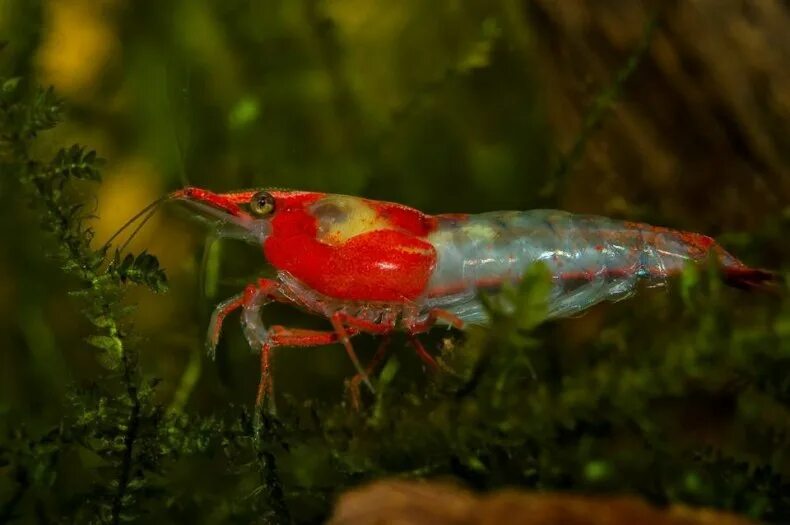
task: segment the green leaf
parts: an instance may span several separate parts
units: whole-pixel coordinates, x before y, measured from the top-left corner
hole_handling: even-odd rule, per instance
[[[54,127],[61,120],[62,104],[59,98],[55,95],[53,87],[45,88],[39,88],[28,111],[28,118],[25,127],[25,134],[32,137],[41,131]]]
[[[122,343],[117,337],[102,335],[94,335],[86,337],[86,340],[89,344],[96,347],[116,354],[120,354],[123,348]]]
[[[73,178],[101,182],[101,175],[98,168],[104,163],[103,159],[98,158],[96,152],[92,150],[88,151],[82,146],[75,144],[67,149],[60,149],[55,155],[50,163],[50,172],[54,175],[66,178]]]
[[[506,284],[497,294],[489,295],[483,294],[480,299],[484,307],[493,318],[502,318],[511,319],[519,330],[530,330],[541,323],[546,319],[548,311],[548,297],[553,285],[550,271],[545,264],[540,262],[532,265],[527,269],[518,285]]]
[[[19,77],[14,77],[4,81],[1,88],[3,93],[13,93],[18,88],[21,78]]]
[[[530,330],[544,321],[548,313],[548,298],[553,286],[551,272],[546,264],[539,262],[530,266],[525,273],[518,287],[516,306],[514,314],[520,328],[524,330]]]
[[[160,293],[167,291],[167,278],[165,272],[159,266],[158,258],[144,251],[136,256],[128,253],[118,265],[117,262],[120,254],[116,253],[113,263],[108,271],[117,277],[124,284],[131,283],[143,285],[155,292]]]
[[[89,312],[85,312],[86,316],[93,325],[99,328],[107,328],[115,324],[114,320],[109,316],[101,314],[97,315],[94,315]],[[96,344],[92,346],[97,346]]]

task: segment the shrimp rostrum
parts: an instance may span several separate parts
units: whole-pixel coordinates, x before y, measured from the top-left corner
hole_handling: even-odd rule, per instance
[[[503,284],[519,280],[529,265],[542,260],[550,270],[554,285],[548,301],[548,317],[556,318],[574,315],[602,301],[619,299],[629,295],[640,281],[659,282],[681,271],[686,264],[716,258],[728,283],[744,287],[760,286],[774,277],[772,273],[746,266],[708,236],[644,224],[550,210],[492,212],[473,215],[429,215],[404,205],[349,196],[305,191],[257,190],[220,193],[189,187],[171,193],[166,199],[186,202],[203,217],[215,222],[219,236],[241,239],[261,247],[266,260],[276,271],[276,277],[251,283],[243,291],[218,305],[211,319],[208,337],[209,352],[213,355],[225,317],[240,308],[243,331],[252,348],[260,351],[261,375],[256,404],[273,395],[271,366],[273,349],[280,347],[302,347],[342,343],[358,373],[351,381],[352,401],[358,406],[358,383],[364,383],[373,391],[368,375],[375,363],[364,369],[354,351],[350,340],[361,332],[386,336],[395,331],[405,332],[421,359],[432,368],[438,365],[416,337],[440,323],[462,328],[487,322],[487,316],[479,297],[480,290],[495,290]],[[263,325],[260,309],[274,301],[293,305],[328,320],[332,328],[322,331]],[[382,348],[372,361],[380,361]]]

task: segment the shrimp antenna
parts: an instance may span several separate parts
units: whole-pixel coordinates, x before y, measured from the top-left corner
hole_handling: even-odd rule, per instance
[[[140,222],[136,227],[131,234],[121,246],[118,251],[123,253],[130,243],[142,228],[155,214],[157,210],[155,206]]]
[[[147,214],[147,215],[139,225],[135,229],[131,235],[122,246],[120,250],[121,252],[127,247],[129,243],[142,227],[151,217],[156,212],[156,208],[163,202],[169,198],[169,194],[161,197],[145,207],[140,211],[124,223],[105,243],[102,247],[102,250],[107,250],[113,241],[130,226],[136,222],[141,217]]]

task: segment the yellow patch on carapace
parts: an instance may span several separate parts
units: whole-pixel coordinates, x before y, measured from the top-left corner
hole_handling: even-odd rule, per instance
[[[424,247],[408,246],[400,246],[396,248],[403,253],[416,254],[424,256],[429,256],[433,254],[434,250],[429,246]]]
[[[454,231],[450,229],[440,229],[430,233],[427,238],[430,243],[435,246],[440,246],[451,243],[453,240],[454,235]]]
[[[358,235],[379,230],[393,229],[393,225],[385,218],[380,216],[375,209],[368,204],[364,199],[354,197],[338,195],[332,195],[320,199],[311,206],[311,212],[316,217],[318,225],[318,240],[333,245],[341,244]]]
[[[486,240],[488,241],[496,239],[498,232],[489,226],[484,224],[480,224],[470,223],[462,226],[462,230],[469,238],[479,240]]]

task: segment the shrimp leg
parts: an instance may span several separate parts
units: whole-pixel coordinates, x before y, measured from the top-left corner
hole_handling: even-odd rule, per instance
[[[429,331],[440,319],[459,330],[464,328],[465,324],[459,317],[449,311],[437,308],[432,308],[429,312],[425,320],[415,323],[409,326],[408,331],[410,335]]]
[[[274,411],[273,396],[274,389],[271,371],[272,351],[276,346],[308,347],[325,345],[340,341],[344,346],[358,373],[372,391],[374,390],[351,345],[350,338],[362,330],[374,333],[386,333],[392,330],[392,326],[375,324],[337,312],[331,319],[335,331],[319,331],[300,329],[290,329],[280,326],[275,326],[268,330],[263,324],[260,317],[260,308],[273,301],[290,302],[280,291],[278,282],[270,279],[260,279],[257,283],[248,285],[243,293],[238,294],[219,304],[212,315],[209,330],[208,342],[209,354],[213,357],[224,319],[232,312],[241,308],[243,330],[251,348],[261,348],[261,374],[256,401],[256,406],[261,406],[265,397],[269,394],[272,412]]]
[[[278,325],[273,327],[269,330],[267,339],[261,346],[261,375],[256,398],[256,406],[261,407],[266,396],[269,396],[270,410],[273,414],[277,412],[274,402],[274,385],[271,370],[272,354],[274,347],[309,347],[320,346],[335,343],[340,338],[336,332],[310,330],[306,329],[290,329]],[[349,336],[357,335],[354,329],[348,331]]]
[[[214,361],[216,354],[216,348],[218,344],[225,318],[234,311],[243,306],[244,302],[244,292],[237,294],[226,300],[218,304],[212,313],[209,324],[208,333],[206,339],[206,347],[208,356]]]
[[[391,338],[388,334],[384,336],[375,353],[365,370],[366,374],[370,375],[374,372],[386,355],[389,348]],[[359,411],[361,403],[359,383],[366,377],[358,372],[349,380],[348,389],[352,405],[355,411]]]
[[[408,329],[409,340],[419,358],[432,370],[441,369],[448,373],[455,374],[453,370],[443,363],[438,361],[427,352],[417,336],[418,333],[426,332],[436,324],[438,320],[444,320],[450,325],[460,329],[464,327],[463,321],[453,314],[445,310],[435,308],[430,310],[425,320],[411,325]],[[380,325],[345,316],[344,319],[348,325],[357,324],[362,328],[373,329],[385,335],[366,369],[366,374],[370,375],[374,372],[386,355],[389,347],[391,326],[385,325]],[[348,388],[354,410],[359,410],[361,404],[360,400],[359,383],[366,378],[363,374],[358,373],[350,380]]]
[[[248,285],[243,292],[235,295],[217,305],[213,312],[210,320],[206,344],[209,356],[213,359],[215,355],[216,349],[224,322],[227,316],[237,309],[242,308],[246,311],[253,308],[257,311],[261,306],[262,298],[268,298],[267,302],[274,300],[283,300],[278,291],[278,282],[267,279],[259,279],[258,283]],[[266,330],[262,326],[250,328],[261,333],[255,339],[262,341],[266,338]],[[245,329],[245,334],[250,341],[250,335]],[[248,320],[243,318],[242,322],[246,326]],[[253,320],[251,314],[249,320]]]
[[[211,317],[208,340],[209,354],[213,357],[224,319],[236,309],[242,308],[242,323],[245,335],[251,347],[261,349],[261,374],[255,406],[262,406],[265,395],[269,394],[272,412],[275,412],[271,369],[272,350],[276,346],[310,347],[334,343],[339,339],[335,332],[321,332],[310,330],[290,329],[280,326],[274,326],[267,330],[260,319],[260,308],[273,301],[289,302],[279,291],[279,284],[275,281],[261,278],[257,283],[248,285],[243,292],[232,297],[218,305]],[[357,330],[351,330],[349,335],[355,335]]]
[[[420,359],[429,366],[432,370],[436,370],[440,368],[444,371],[453,375],[458,374],[448,366],[442,362],[437,360],[427,352],[416,334],[427,332],[440,320],[445,321],[448,325],[460,330],[466,326],[465,322],[453,313],[439,308],[432,308],[428,313],[425,319],[409,326],[407,332],[411,343]]]
[[[331,323],[341,342],[344,346],[349,357],[365,383],[373,394],[375,391],[366,372],[362,367],[350,341],[348,329],[347,328],[363,330],[370,333],[387,334],[393,330],[394,325],[386,324],[378,324],[351,316],[341,312],[337,312],[330,317]]]

